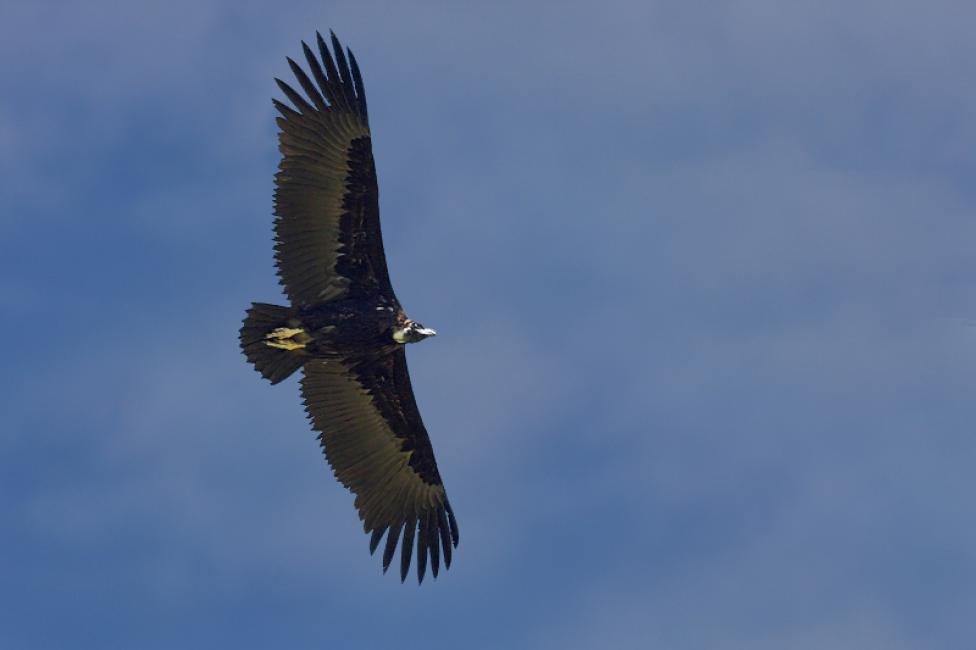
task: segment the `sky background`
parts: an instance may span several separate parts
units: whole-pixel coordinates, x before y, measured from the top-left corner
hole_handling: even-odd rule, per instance
[[[955,649],[972,645],[976,605],[976,156],[976,5],[961,1],[740,1],[411,3],[329,2],[35,2],[4,0],[0,6],[0,413],[0,648],[374,648]],[[347,492],[333,480],[301,409],[296,380],[271,388],[243,361],[235,334],[249,301],[282,301],[272,267],[270,196],[277,155],[271,98],[301,42],[331,27],[354,50],[364,72],[380,185],[384,238],[394,284],[409,313],[441,335],[409,350],[413,383],[461,529],[452,570],[420,586],[380,573]]]

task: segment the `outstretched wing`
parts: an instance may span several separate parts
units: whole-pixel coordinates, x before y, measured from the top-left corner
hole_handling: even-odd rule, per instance
[[[384,573],[389,566],[399,542],[401,546],[401,580],[406,579],[415,539],[417,543],[417,573],[419,582],[423,580],[429,555],[433,576],[437,577],[441,550],[446,568],[450,566],[452,547],[458,544],[458,528],[435,462],[429,438],[418,411],[409,378],[404,349],[400,349],[380,358],[356,363],[316,360],[305,363],[302,384],[305,406],[337,479],[356,495],[355,503],[366,532],[371,533],[370,552],[374,552],[386,533],[386,542],[383,557]]]
[[[295,109],[273,99],[279,113],[279,150],[283,155],[276,177],[275,205],[276,259],[280,281],[294,306],[309,305],[346,297],[355,297],[382,292],[392,296],[379,225],[378,193],[362,78],[356,60],[348,49],[348,60],[335,34],[331,36],[335,59],[320,34],[316,34],[321,63],[303,41],[302,46],[314,82],[291,58],[287,60],[306,97],[279,79],[275,80]]]

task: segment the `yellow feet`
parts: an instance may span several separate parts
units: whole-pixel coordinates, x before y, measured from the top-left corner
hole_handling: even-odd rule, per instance
[[[312,339],[300,328],[276,328],[265,335],[265,344],[270,347],[291,351],[305,348],[307,343]]]

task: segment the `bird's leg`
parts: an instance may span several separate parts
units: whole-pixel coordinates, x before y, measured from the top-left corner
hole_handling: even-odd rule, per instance
[[[273,330],[265,335],[265,344],[271,347],[290,351],[298,349],[303,349],[311,339],[302,328],[294,328],[280,327]]]

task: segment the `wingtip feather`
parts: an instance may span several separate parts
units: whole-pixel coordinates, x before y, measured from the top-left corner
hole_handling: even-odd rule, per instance
[[[398,525],[391,528],[388,534],[383,557],[383,573],[385,574],[389,567],[396,550],[397,544],[400,534],[401,526]]]
[[[426,512],[419,520],[417,540],[417,570],[418,584],[422,584],[426,571],[428,555],[429,535],[429,512]]]
[[[373,555],[380,542],[382,539],[383,535],[386,531],[386,527],[379,527],[374,529],[371,536],[369,547],[370,554]]]
[[[417,523],[415,518],[411,518],[405,523],[401,549],[401,563],[400,570],[401,582],[405,581],[408,574],[412,557],[414,540],[416,531]]]
[[[445,498],[445,507],[448,517],[452,542],[454,547],[457,547],[459,540],[459,528],[452,508],[451,507],[449,502]]]

